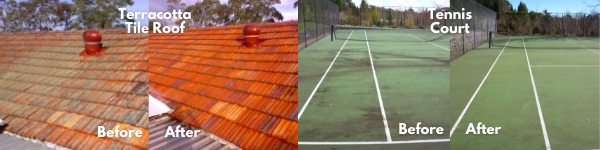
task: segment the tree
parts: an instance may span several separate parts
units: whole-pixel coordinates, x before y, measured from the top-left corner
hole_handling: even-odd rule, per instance
[[[181,0],[167,0],[167,5],[168,3],[167,10],[167,11],[172,12],[174,10],[184,10],[186,7],[186,3],[181,3]]]
[[[370,11],[370,15],[373,25],[380,26],[380,15],[377,7],[373,6],[374,7],[371,7]]]
[[[527,13],[528,11],[528,9],[526,5],[522,2],[520,2],[520,4],[518,6],[518,12],[523,12]]]
[[[205,27],[212,26],[220,24],[225,24],[229,21],[231,12],[228,6],[222,4],[217,0],[205,0],[201,2],[196,2],[195,4],[185,8],[185,12],[189,12],[192,14],[191,19],[185,21],[190,24],[191,27]],[[177,24],[180,24],[179,20]]]
[[[392,26],[394,25],[393,21],[392,12],[394,10],[390,9],[387,9],[387,16],[386,14],[387,25]]]
[[[72,25],[73,28],[78,29],[109,29],[113,28],[124,27],[124,24],[121,23],[121,21],[127,21],[131,22],[135,20],[125,18],[124,20],[120,19],[120,14],[121,12],[117,9],[127,6],[131,6],[134,4],[133,0],[72,0],[78,9],[76,13],[78,18]]]
[[[359,7],[360,11],[359,17],[361,24],[365,24],[366,26],[370,26],[369,19],[370,21],[369,16],[370,18],[369,11],[369,7],[366,1],[367,0],[361,0],[360,9]]]
[[[229,10],[216,10],[222,12],[226,12],[231,13],[230,18],[226,22],[226,24],[243,24],[252,23],[269,22],[273,22],[279,20],[279,21],[283,20],[283,15],[272,5],[281,4],[280,0],[228,0]],[[221,6],[222,9],[227,7]]]
[[[72,29],[71,24],[73,21],[72,19],[75,14],[75,13],[77,10],[76,6],[72,4],[65,2],[61,2],[56,5],[56,10],[55,8],[54,14],[56,17],[53,21],[55,22],[55,26],[63,26],[64,30],[68,30]]]
[[[299,4],[297,0],[296,2],[294,2],[293,6],[294,4],[294,8],[297,8]]]
[[[410,7],[407,14],[406,12],[405,26],[406,28],[410,28],[414,26],[414,21],[412,13],[413,14],[414,14],[414,10],[411,8]]]

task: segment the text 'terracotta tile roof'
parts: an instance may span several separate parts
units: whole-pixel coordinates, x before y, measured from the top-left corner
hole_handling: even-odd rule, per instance
[[[148,76],[147,72],[148,64],[148,55],[144,53],[148,48],[148,34],[129,34],[124,30],[101,30],[103,47],[108,48],[100,57],[82,57],[78,55],[84,50],[84,43],[82,37],[83,31],[34,32],[16,33],[0,33],[0,118],[9,123],[6,131],[27,137],[50,142],[73,149],[146,149],[148,142]],[[120,129],[137,130],[143,130],[144,136],[140,138],[101,138],[97,136],[98,126],[103,126],[107,129],[113,129],[118,125]]]
[[[261,31],[259,37],[262,41],[260,48],[252,49],[241,47],[244,37],[242,33],[244,25],[237,25],[196,29],[186,29],[184,33],[168,34],[150,34],[150,66],[149,70],[150,82],[150,94],[162,101],[175,111],[170,115],[175,118],[195,127],[208,131],[245,149],[297,149],[298,108],[297,95],[297,77],[298,59],[297,55],[298,31],[296,20],[290,22],[259,24]]]

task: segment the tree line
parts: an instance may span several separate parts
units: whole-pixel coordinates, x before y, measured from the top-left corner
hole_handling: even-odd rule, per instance
[[[512,4],[506,0],[475,0],[475,1],[496,12],[497,28],[497,32],[506,32],[526,34],[549,35],[581,36],[598,36],[598,27],[599,17],[597,9],[598,5],[585,4],[591,10],[588,12],[582,11],[575,13],[566,12],[562,13],[552,13],[545,9],[540,12],[530,10],[525,3],[520,2],[515,9]],[[450,2],[454,5],[453,1],[459,1],[457,0],[453,0]]]
[[[407,28],[424,28],[428,24],[432,22],[427,17],[424,8],[416,8],[397,6],[387,6],[389,7],[377,6],[368,4],[367,0],[361,0],[361,2],[358,6],[350,0],[330,0],[339,6],[340,16],[339,24],[344,25],[344,24],[357,26],[360,25],[365,26],[388,27],[396,28],[401,26]],[[311,12],[305,12],[305,20],[311,18]],[[436,11],[443,11],[447,9],[438,6]],[[307,5],[305,8],[310,8],[313,6]]]
[[[124,20],[120,19],[120,13],[117,8],[131,6],[135,3],[131,0],[73,0],[70,2],[62,2],[58,0],[30,0],[18,2],[14,0],[0,0],[0,32],[43,31],[49,31],[55,29],[69,30],[74,29],[80,30],[87,29],[101,29],[124,28],[124,21],[134,21],[132,20]]]
[[[198,27],[205,27],[227,25],[270,22],[282,21],[285,17],[273,6],[281,3],[280,0],[230,0],[224,4],[217,0],[202,0],[188,6],[186,3],[182,3],[181,0],[167,0],[167,11],[171,11],[175,9],[179,9],[192,14],[192,19],[178,20],[174,23],[178,25],[183,21],[185,21],[185,26],[189,28]],[[156,21],[162,24],[168,24],[163,20],[150,20],[151,24]]]
[[[133,6],[133,0],[73,0],[70,2],[62,2],[58,0],[30,0],[18,2],[14,0],[0,0],[0,32],[46,31],[57,30],[67,30],[104,29],[125,28],[124,22],[131,22],[135,20],[124,19],[120,19],[120,12],[117,8],[122,8],[128,6]],[[167,0],[168,6],[167,11],[178,9],[192,13],[192,19],[184,20],[177,20],[177,24],[183,21],[186,21],[186,27],[205,27],[221,25],[226,25],[267,22],[274,22],[284,20],[283,15],[272,5],[281,4],[280,0],[229,0],[226,4],[222,4],[217,0],[203,0],[188,6],[180,0]],[[165,20],[150,20],[150,27],[152,27],[152,21],[160,21],[163,25],[167,24]]]

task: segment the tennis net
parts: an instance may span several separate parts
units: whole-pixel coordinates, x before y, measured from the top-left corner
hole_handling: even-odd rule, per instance
[[[400,28],[382,27],[370,27],[360,26],[338,25],[331,25],[331,35],[332,41],[335,40],[366,41],[373,42],[434,42],[449,43],[449,34],[438,33],[434,33],[427,29],[409,29],[401,27]]]
[[[493,38],[489,42],[489,47],[503,47],[506,45],[506,47],[513,48],[542,49],[555,50],[568,50],[589,49],[597,51],[600,49],[600,43],[598,37],[584,36],[577,36],[573,37],[567,36],[554,36],[550,35],[528,34],[511,33],[501,32],[489,32],[489,36]],[[513,44],[505,45],[509,40],[510,38],[512,42],[519,40],[515,42],[525,42],[525,44]]]

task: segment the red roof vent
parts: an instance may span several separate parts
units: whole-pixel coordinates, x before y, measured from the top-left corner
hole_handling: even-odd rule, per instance
[[[106,49],[102,48],[101,38],[102,39],[100,32],[97,30],[86,30],[83,34],[83,38],[85,46],[85,50],[79,54],[81,55],[79,56],[100,56],[103,51]]]
[[[258,25],[254,24],[247,24],[249,25],[245,25],[243,30],[244,40],[244,44],[246,47],[247,48],[258,48],[259,46],[259,40],[260,28]]]

